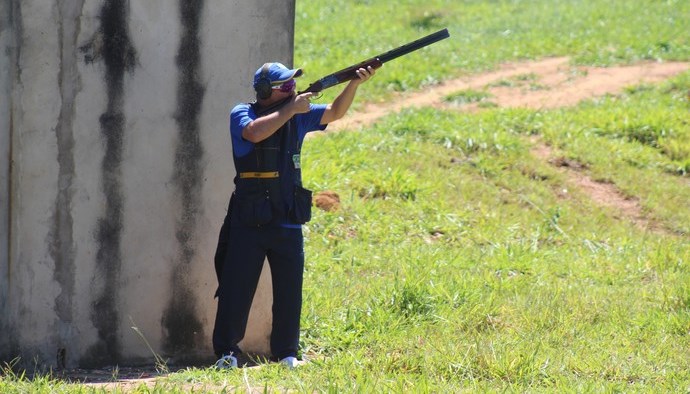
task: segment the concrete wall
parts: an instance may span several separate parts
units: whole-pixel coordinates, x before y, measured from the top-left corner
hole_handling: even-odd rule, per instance
[[[0,320],[0,361],[19,356],[25,362],[57,367],[89,367],[153,362],[153,356],[132,326],[136,326],[158,354],[174,363],[212,362],[211,336],[215,312],[213,254],[234,177],[228,131],[228,111],[236,102],[254,99],[250,83],[255,69],[268,59],[292,63],[294,0],[223,1],[219,0],[65,0],[49,3],[39,0],[0,0]],[[269,280],[264,274],[243,346],[252,352],[267,352],[270,318]]]

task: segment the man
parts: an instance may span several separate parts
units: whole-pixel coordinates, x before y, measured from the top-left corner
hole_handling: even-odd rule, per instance
[[[273,301],[273,318],[270,345],[272,355],[291,368],[297,365],[304,261],[303,240],[301,225],[310,219],[311,192],[301,186],[300,155],[303,139],[308,132],[325,129],[328,124],[343,117],[351,105],[359,85],[375,74],[374,68],[360,68],[357,72],[358,78],[351,80],[331,104],[310,104],[313,93],[295,94],[295,78],[302,74],[302,69],[289,69],[280,63],[266,63],[255,72],[253,85],[257,95],[257,102],[249,104],[237,104],[230,113],[230,131],[233,149],[233,158],[237,174],[234,180],[236,188],[231,198],[226,219],[221,230],[215,263],[219,281],[217,312],[213,336],[214,351],[219,359],[215,365],[219,368],[237,367],[237,356],[242,354],[238,344],[244,336],[251,305],[263,264],[267,257],[272,275]]]

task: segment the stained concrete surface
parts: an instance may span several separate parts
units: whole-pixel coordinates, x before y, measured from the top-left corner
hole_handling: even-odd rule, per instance
[[[215,312],[213,254],[234,178],[228,129],[228,111],[236,102],[252,100],[251,78],[256,67],[269,59],[291,64],[293,37],[294,1],[264,0],[250,3],[213,0],[146,0],[62,1],[49,5],[37,0],[3,0],[0,4],[0,244],[0,356],[5,362],[19,355],[24,362],[55,367],[89,367],[152,362],[153,356],[133,327],[143,334],[156,353],[177,363],[209,362],[213,358],[210,340]],[[254,352],[267,353],[270,330],[270,279],[263,274],[243,347]]]

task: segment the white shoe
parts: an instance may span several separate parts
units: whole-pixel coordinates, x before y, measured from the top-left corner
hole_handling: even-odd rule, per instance
[[[280,360],[280,363],[285,365],[286,366],[291,369],[297,367],[299,362],[296,357],[290,356],[284,358]]]
[[[229,354],[230,355],[225,355],[220,358],[215,364],[215,367],[219,369],[226,369],[237,368],[238,366],[237,358]]]

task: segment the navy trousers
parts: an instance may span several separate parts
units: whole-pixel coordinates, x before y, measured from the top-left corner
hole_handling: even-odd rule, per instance
[[[214,351],[218,357],[231,352],[237,354],[242,350],[237,346],[244,336],[251,306],[265,258],[267,257],[271,271],[273,292],[273,316],[270,346],[272,354],[279,359],[297,355],[299,338],[304,262],[303,237],[301,228],[287,228],[278,226],[248,227],[227,219],[221,234],[227,233],[225,254],[219,277],[218,305],[213,335]]]

